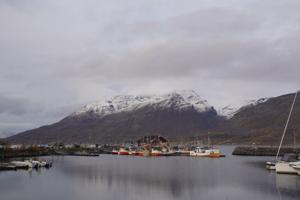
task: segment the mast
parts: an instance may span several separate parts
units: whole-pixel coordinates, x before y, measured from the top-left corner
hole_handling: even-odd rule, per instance
[[[208,146],[211,147],[211,143],[209,135],[209,131],[208,133]]]
[[[284,130],[280,143],[276,156],[276,159],[277,161],[280,151],[283,141],[283,140],[285,136],[289,121],[294,107],[294,105],[296,101],[297,95],[299,91],[298,90],[295,94],[291,108],[286,122]]]
[[[293,132],[293,136],[294,148],[294,152],[296,152],[296,138],[295,129]]]

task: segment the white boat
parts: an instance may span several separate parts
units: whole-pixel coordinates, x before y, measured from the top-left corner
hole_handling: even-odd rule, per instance
[[[293,153],[289,153],[291,154],[285,154],[282,159],[281,161],[276,162],[275,167],[276,174],[277,173],[282,173],[291,174],[295,174],[297,173],[295,169],[292,166],[293,163],[298,163],[297,160],[297,154]]]
[[[152,147],[150,155],[153,156],[161,156],[162,155],[162,151],[157,147]]]
[[[42,166],[42,163],[40,162],[41,161],[33,160],[28,161],[32,163],[33,167],[38,168]]]
[[[121,155],[129,155],[129,150],[127,148],[123,147],[122,146],[119,150],[118,154]]]
[[[294,162],[290,163],[290,166],[292,166],[299,176],[300,174],[300,161],[296,161],[298,162]]]
[[[33,165],[30,161],[26,160],[27,161],[13,161],[10,163],[17,167],[32,168],[33,166]]]
[[[45,167],[49,164],[45,161],[41,161],[41,163],[40,161],[41,167]]]
[[[267,161],[266,164],[266,168],[270,170],[275,170],[275,166],[277,162],[278,161]]]
[[[179,149],[175,151],[175,154],[178,155],[190,155],[190,151],[189,150]]]
[[[203,157],[220,157],[220,151],[219,149],[215,149],[206,147],[196,147],[194,150],[190,151],[190,156]]]
[[[205,157],[209,155],[209,152],[206,150],[200,147],[196,147],[194,150],[190,151],[190,156]]]
[[[299,176],[300,174],[300,165],[294,165],[293,167],[297,173]]]
[[[280,161],[276,163],[275,166],[276,173],[285,174],[297,174],[297,172],[293,166],[291,166],[289,162],[281,161]]]

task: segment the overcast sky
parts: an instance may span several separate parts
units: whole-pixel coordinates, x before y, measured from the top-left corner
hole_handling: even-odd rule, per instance
[[[212,105],[218,108],[230,104],[237,105],[243,100],[274,96],[292,92],[298,89],[300,84],[300,1],[283,0],[221,0],[108,0],[0,0],[0,137],[10,133],[14,133],[55,122],[88,103],[118,94],[145,94],[164,93],[176,90],[191,89],[196,91]]]

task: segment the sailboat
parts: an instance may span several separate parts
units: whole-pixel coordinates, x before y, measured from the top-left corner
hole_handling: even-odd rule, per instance
[[[293,159],[291,159],[295,156],[291,154],[285,156],[282,160],[279,161],[278,159],[284,138],[287,130],[288,126],[292,113],[296,100],[299,91],[298,90],[295,94],[290,110],[285,126],[283,133],[278,149],[276,156],[276,160],[274,161],[268,161],[266,164],[266,168],[268,169],[275,170],[277,174],[278,173],[292,174],[296,174],[297,172],[290,164],[290,162],[296,161]],[[297,155],[296,156],[297,158]]]
[[[283,158],[275,164],[275,167],[276,173],[287,174],[297,174],[297,172],[295,168],[294,168],[292,164],[296,162],[297,162],[297,155],[293,153],[291,154],[285,154]]]

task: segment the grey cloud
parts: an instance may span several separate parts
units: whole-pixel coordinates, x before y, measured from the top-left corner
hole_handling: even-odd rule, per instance
[[[293,36],[286,33],[282,34],[284,30],[296,22],[290,22],[290,24],[275,16],[274,20],[281,24],[275,23],[274,27],[269,27],[273,22],[271,18],[267,18],[263,20],[265,13],[255,13],[251,10],[243,9],[221,8],[208,8],[162,21],[153,21],[131,25],[126,24],[121,28],[127,31],[123,35],[129,34],[129,38],[135,37],[137,40],[141,38],[149,38],[148,43],[140,45],[121,54],[116,54],[112,56],[100,56],[102,61],[96,61],[82,66],[78,73],[83,74],[90,78],[95,76],[95,80],[101,81],[127,79],[155,79],[173,77],[189,77],[197,75],[201,77],[208,77],[227,80],[231,79],[251,81],[281,81],[288,82],[292,81],[297,82],[295,70],[297,71],[298,57],[297,45],[291,44],[287,41]],[[293,41],[299,40],[300,36],[294,35]],[[280,10],[282,4],[272,7]],[[281,15],[289,10],[281,9]],[[299,33],[299,30],[294,30],[295,33]],[[273,31],[272,35],[268,33]]]
[[[227,38],[227,41],[215,39],[211,42],[195,40],[168,41],[161,44],[155,44],[145,49],[139,49],[133,52],[129,52],[122,57],[115,58],[111,58],[101,63],[97,63],[91,66],[84,66],[81,70],[81,74],[85,74],[88,77],[94,77],[98,80],[127,79],[133,78],[138,79],[154,79],[176,77],[174,78],[185,77],[192,77],[196,76],[223,79],[255,81],[290,82],[300,83],[298,78],[300,74],[295,72],[299,71],[298,65],[299,61],[298,52],[284,51],[288,47],[292,48],[293,46],[285,43],[279,44],[275,41],[267,41],[255,38],[246,40],[242,40],[238,38]]]
[[[24,130],[57,121],[86,103],[117,94],[157,93],[180,89],[194,89],[215,106],[236,103],[240,100],[279,95],[293,91],[299,87],[300,63],[299,56],[300,28],[300,2],[291,0],[285,1],[261,0],[230,0],[226,1],[192,0],[184,3],[180,0],[153,1],[129,0],[121,1],[117,0],[105,1],[100,0],[82,1],[75,0],[57,1],[47,0],[43,1],[33,0],[24,1],[12,0],[0,0],[0,115],[0,131],[15,132]]]
[[[29,102],[27,100],[20,98],[12,98],[1,96],[0,97],[0,114],[3,113],[11,114],[22,115],[29,111],[28,106]]]

